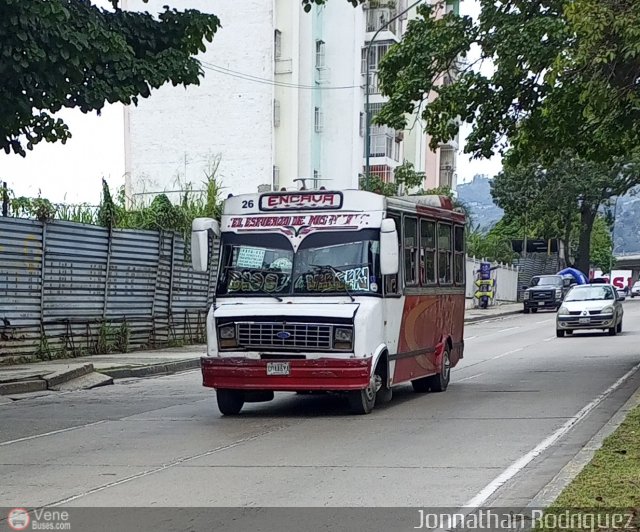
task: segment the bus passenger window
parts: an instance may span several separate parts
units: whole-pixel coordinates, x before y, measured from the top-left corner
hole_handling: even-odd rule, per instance
[[[405,217],[404,224],[404,259],[405,283],[407,286],[412,285],[416,285],[418,281],[417,276],[418,256],[417,219],[415,218]]]
[[[421,220],[420,232],[421,276],[421,285],[435,284],[437,282],[436,269],[436,255],[437,251],[436,238],[436,226],[435,222],[425,220]]]
[[[466,263],[465,265],[464,227],[460,226],[456,226],[454,230],[454,281],[456,285],[465,285],[465,273]]]
[[[446,224],[438,224],[438,249],[439,253],[438,262],[438,266],[439,282],[442,284],[448,284],[452,282],[452,229],[450,225]]]

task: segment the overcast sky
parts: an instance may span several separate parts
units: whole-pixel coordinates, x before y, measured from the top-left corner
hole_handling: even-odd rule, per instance
[[[59,114],[70,127],[73,137],[66,145],[41,143],[24,158],[14,154],[10,155],[0,152],[0,180],[5,180],[18,195],[34,196],[39,193],[55,202],[84,202],[95,204],[99,203],[102,177],[106,178],[113,190],[124,183],[123,109],[121,105],[108,105],[98,117],[96,113],[86,115],[76,110],[65,110]],[[472,161],[460,151],[458,162],[458,183],[468,181],[476,174],[495,175],[501,168],[500,159]],[[462,0],[460,13],[477,16],[479,9],[478,0]],[[97,5],[108,5],[108,0],[93,0]],[[461,133],[461,140],[469,133],[466,126]]]

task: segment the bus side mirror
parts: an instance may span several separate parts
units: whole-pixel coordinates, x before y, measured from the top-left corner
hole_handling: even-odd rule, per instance
[[[393,275],[398,273],[399,267],[399,254],[398,235],[394,220],[387,218],[382,221],[380,236],[380,266],[382,275]]]
[[[208,267],[208,260],[209,250],[208,241],[209,231],[213,232],[215,236],[220,237],[220,227],[218,221],[210,218],[195,218],[192,223],[191,246],[191,256],[193,269],[197,272],[206,272]]]

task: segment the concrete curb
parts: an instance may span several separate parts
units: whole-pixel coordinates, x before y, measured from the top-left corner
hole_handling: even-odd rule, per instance
[[[540,490],[527,506],[527,508],[546,508],[552,504],[562,492],[576,477],[592,459],[596,451],[601,448],[603,441],[619,427],[631,410],[640,404],[640,388],[631,397],[615,414],[560,471],[545,487]]]
[[[53,389],[69,381],[86,375],[94,371],[94,367],[93,364],[85,364],[79,367],[64,371],[60,371],[47,375],[43,376],[43,378],[46,382],[49,389]]]
[[[507,311],[495,314],[484,316],[476,316],[465,318],[464,323],[472,323],[480,321],[486,321],[494,319],[502,318],[503,317],[522,313],[522,310],[510,310],[512,311]]]
[[[178,361],[151,365],[138,367],[127,367],[100,369],[99,372],[115,379],[132,378],[136,378],[175,373],[200,367],[200,356],[199,358]]]
[[[36,392],[40,391],[47,390],[47,384],[45,380],[39,379],[30,379],[26,380],[19,380],[0,384],[0,396],[7,396],[16,394]]]

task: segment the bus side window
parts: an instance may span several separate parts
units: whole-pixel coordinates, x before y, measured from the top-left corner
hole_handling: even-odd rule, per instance
[[[404,264],[405,286],[418,285],[418,228],[417,219],[412,217],[405,217],[403,230],[404,250]]]
[[[436,223],[428,220],[421,220],[420,227],[420,233],[421,275],[420,279],[423,286],[437,284],[436,265],[436,256],[437,252],[436,237]]]
[[[438,225],[438,249],[439,253],[438,262],[438,268],[439,282],[442,284],[450,284],[452,281],[452,226],[448,224],[440,223]]]
[[[455,226],[454,231],[454,281],[456,285],[465,285],[465,273],[466,268],[465,259],[465,248],[464,227],[460,226]]]

